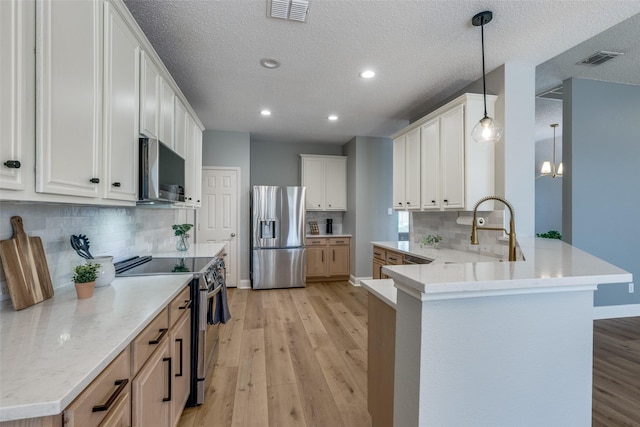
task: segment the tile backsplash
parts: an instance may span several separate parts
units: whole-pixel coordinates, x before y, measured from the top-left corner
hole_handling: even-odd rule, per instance
[[[452,212],[413,212],[410,228],[410,238],[412,242],[420,243],[423,238],[430,234],[442,236],[441,247],[470,252],[476,252],[486,255],[501,257],[508,256],[508,237],[503,233],[496,231],[479,231],[479,246],[474,246],[470,244],[472,212]],[[485,219],[485,227],[504,227],[504,211],[478,211],[477,216]]]
[[[342,234],[343,232],[342,226],[343,222],[343,212],[315,211],[306,211],[306,232],[309,233],[310,231],[309,221],[315,221],[318,223],[318,227],[321,234],[325,234],[326,230],[326,220],[329,218],[333,220],[332,231],[333,229],[333,234]]]
[[[39,236],[42,240],[54,289],[70,283],[74,266],[84,262],[71,247],[69,241],[71,235],[84,234],[89,238],[91,255],[113,255],[116,260],[128,256],[150,254],[159,250],[170,249],[175,246],[175,238],[171,225],[177,223],[194,223],[194,211],[171,209],[135,207],[109,207],[45,204],[30,204],[2,202],[0,209],[0,240],[9,239],[13,234],[10,218],[16,215],[22,217],[25,231],[28,236]],[[0,268],[1,299],[9,298],[8,290],[4,271]]]

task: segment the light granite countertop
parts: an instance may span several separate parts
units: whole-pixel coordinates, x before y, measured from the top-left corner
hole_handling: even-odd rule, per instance
[[[429,246],[422,247],[417,243],[406,241],[386,241],[384,242],[372,242],[372,245],[379,246],[388,249],[430,260],[432,264],[455,263],[478,262],[494,262],[500,259],[493,256],[444,248],[436,249]]]
[[[78,301],[73,286],[57,288],[53,297],[39,304],[16,312],[10,306],[0,310],[0,421],[55,415],[61,413],[99,374],[153,319],[187,284],[192,277],[188,274],[146,276],[115,278],[111,285],[96,288],[92,298]]]
[[[342,233],[338,234],[331,234],[322,233],[318,234],[306,234],[306,238],[308,239],[313,238],[337,238],[348,237],[352,237],[352,235],[350,234],[346,234]]]

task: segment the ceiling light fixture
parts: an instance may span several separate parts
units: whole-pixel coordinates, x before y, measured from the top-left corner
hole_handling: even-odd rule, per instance
[[[364,71],[363,71],[358,75],[362,78],[367,79],[371,78],[375,76],[375,72],[371,70],[366,70]]]
[[[497,121],[487,115],[486,98],[486,79],[485,66],[484,43],[484,25],[492,21],[492,11],[484,11],[475,15],[472,19],[472,25],[481,27],[482,55],[483,88],[484,102],[484,116],[474,127],[471,134],[473,139],[477,142],[490,142],[495,143],[499,141],[502,135],[503,129],[502,125]]]
[[[334,121],[338,120],[338,116],[336,115],[330,115],[329,117],[328,115],[328,120],[333,121]]]
[[[280,67],[281,63],[279,59],[271,57],[261,58],[260,63],[261,65],[266,68],[272,69]]]
[[[556,128],[558,127],[558,123],[549,125],[553,128],[553,147],[552,162],[548,161],[544,161],[541,168],[541,176],[551,176],[552,178],[561,177],[563,176],[563,163],[561,162],[558,166],[556,171]]]
[[[264,109],[260,111],[260,114],[264,116],[269,116],[271,115],[271,111],[269,110]]]

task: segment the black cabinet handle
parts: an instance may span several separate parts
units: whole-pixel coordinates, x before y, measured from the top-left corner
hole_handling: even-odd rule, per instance
[[[185,300],[185,305],[183,306],[179,306],[178,309],[180,310],[184,310],[190,307],[191,305],[191,300]]]
[[[437,202],[434,200],[432,200],[431,203],[434,204]]]
[[[154,345],[159,344],[159,343],[166,334],[168,331],[168,329],[164,328],[163,328],[159,330],[160,332],[160,333],[157,339],[153,340],[151,340],[147,343],[150,345]]]
[[[89,181],[94,184],[98,184],[100,182],[99,178],[91,178]]]
[[[200,203],[200,200],[197,200],[197,203]]]
[[[21,165],[20,161],[16,160],[9,160],[3,163],[8,168],[18,169],[22,166]]]
[[[97,405],[92,408],[92,412],[97,412],[108,411],[119,395],[124,389],[128,383],[128,379],[115,380],[115,385],[118,386],[114,392],[103,405]]]
[[[335,262],[335,249],[332,250],[333,254],[332,253],[333,256],[333,262]]]
[[[448,200],[446,199],[444,199],[444,203],[448,204]]]
[[[402,202],[399,202],[399,205],[402,205]]]
[[[166,402],[171,401],[172,397],[172,385],[171,376],[172,366],[172,362],[170,357],[165,357],[167,358],[163,358],[163,362],[168,362],[168,368],[167,373],[168,373],[167,377],[168,383],[168,397],[164,398],[163,397],[163,402]]]
[[[121,187],[121,183],[119,182],[115,182],[111,185],[114,187]]]
[[[182,338],[178,338],[174,341],[179,342],[180,346],[179,355],[179,363],[180,369],[179,373],[174,374],[177,377],[181,377],[183,374],[183,340]]]

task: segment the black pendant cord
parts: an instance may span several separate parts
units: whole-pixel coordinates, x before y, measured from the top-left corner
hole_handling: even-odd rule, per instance
[[[482,54],[482,63],[483,81],[483,85],[484,107],[484,118],[488,117],[487,113],[486,100],[486,83],[485,64],[484,43],[484,34],[483,30],[484,26],[484,23],[482,23],[481,28],[481,32]]]

